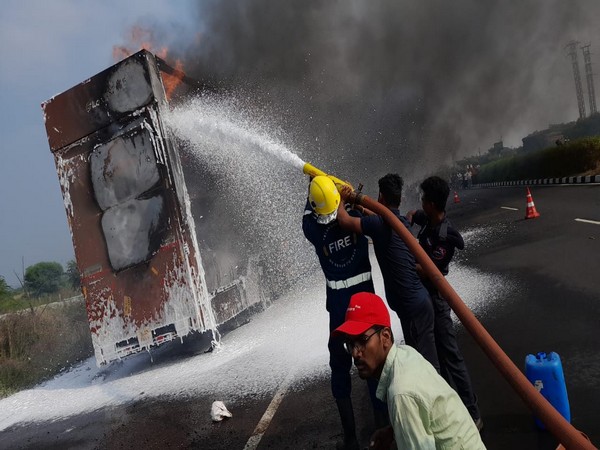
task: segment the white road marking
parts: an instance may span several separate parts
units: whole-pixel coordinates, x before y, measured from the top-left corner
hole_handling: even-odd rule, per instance
[[[510,210],[518,211],[518,208],[508,207],[504,206],[502,206],[499,208]]]
[[[590,220],[586,219],[577,218],[573,220],[580,222],[593,224],[598,225],[600,225],[600,221],[598,221]]]
[[[247,442],[243,450],[255,450],[263,436],[288,389],[293,378],[293,371],[290,371],[280,386],[259,422],[255,428],[252,435]]]

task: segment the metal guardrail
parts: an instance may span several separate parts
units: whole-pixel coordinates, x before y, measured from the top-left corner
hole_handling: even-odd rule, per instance
[[[595,184],[600,183],[600,175],[590,175],[586,176],[578,176],[554,178],[536,179],[513,181],[509,181],[485,183],[473,184],[471,188],[486,188],[495,187],[518,186],[545,185],[554,185],[577,184]]]

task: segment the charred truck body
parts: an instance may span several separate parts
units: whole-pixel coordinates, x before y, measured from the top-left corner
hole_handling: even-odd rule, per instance
[[[141,51],[42,104],[50,148],[54,156],[81,279],[95,354],[99,365],[192,333],[216,330],[217,324],[206,285],[190,205],[179,156],[167,134],[161,116],[168,108],[156,58],[148,51]]]

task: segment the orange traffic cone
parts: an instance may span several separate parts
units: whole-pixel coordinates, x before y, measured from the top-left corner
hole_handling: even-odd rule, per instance
[[[460,203],[460,199],[456,191],[454,191],[454,203]]]
[[[527,206],[525,219],[531,219],[539,217],[540,215],[537,211],[534,204],[529,188],[527,186]]]

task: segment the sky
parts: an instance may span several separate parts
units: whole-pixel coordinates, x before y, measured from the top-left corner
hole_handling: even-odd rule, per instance
[[[283,3],[264,0],[230,1],[204,0],[171,2],[166,0],[80,1],[5,0],[0,15],[0,275],[16,288],[23,268],[44,260],[65,263],[74,256],[53,158],[48,146],[40,104],[114,64],[113,47],[122,46],[138,51],[130,33],[135,25],[150,31],[155,47],[169,46],[171,56],[182,59],[186,73],[247,99],[254,109],[272,118],[273,129],[281,131],[285,143],[305,160],[339,170],[339,174],[362,179],[370,186],[390,166],[414,178],[426,175],[437,166],[489,148],[501,138],[507,146],[518,147],[523,136],[552,124],[575,120],[578,116],[571,65],[564,47],[572,38],[590,44],[594,59],[600,47],[600,3],[596,0],[455,0],[374,2],[356,0],[344,2],[292,0]],[[586,86],[581,55],[580,68]]]
[[[41,103],[81,82],[115,63],[112,54],[113,46],[126,43],[132,26],[145,20],[186,23],[188,1],[171,2],[159,0],[110,1],[28,0],[8,0],[2,2],[0,18],[0,156],[0,273],[13,288],[20,286],[14,271],[22,278],[22,260],[26,267],[42,261],[56,261],[63,264],[75,258],[53,157],[49,149],[41,107]]]

